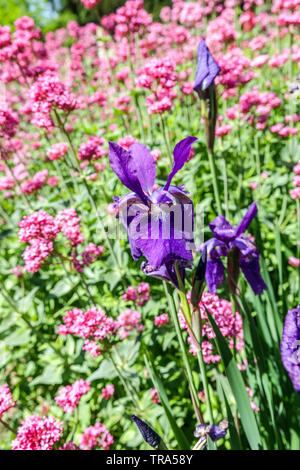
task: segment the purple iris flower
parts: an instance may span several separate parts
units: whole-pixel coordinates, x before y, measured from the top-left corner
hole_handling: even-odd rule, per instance
[[[119,209],[119,216],[128,234],[132,255],[136,262],[143,254],[148,261],[141,264],[142,269],[145,274],[161,278],[177,284],[177,279],[175,271],[175,262],[179,265],[180,273],[184,276],[184,268],[189,266],[192,259],[193,237],[193,205],[184,188],[171,185],[171,181],[177,172],[181,169],[188,158],[192,144],[198,139],[195,137],[188,137],[178,142],[173,151],[174,162],[166,183],[162,188],[153,190],[156,174],[156,168],[152,155],[147,147],[139,143],[134,143],[127,151],[114,142],[109,142],[109,159],[111,167],[121,181],[131,192],[120,198],[116,198]]]
[[[259,257],[259,253],[255,244],[247,237],[242,235],[246,230],[257,213],[257,208],[255,201],[249,207],[246,213],[237,228],[233,227],[225,218],[223,215],[216,217],[209,225],[214,237],[200,246],[200,252],[206,247],[207,253],[207,260],[205,277],[208,288],[211,293],[215,293],[218,287],[225,281],[224,270],[224,266],[221,260],[222,256],[229,258],[233,252],[237,255],[235,258],[238,270],[241,269],[255,294],[261,294],[267,287],[260,274]]]
[[[197,54],[197,66],[196,77],[194,86],[194,90],[201,96],[202,92],[206,90],[213,84],[214,80],[221,70],[219,66],[213,57],[206,45],[205,40],[201,39],[198,45]]]
[[[283,364],[289,375],[293,385],[294,389],[300,394],[300,304],[297,308],[289,310],[285,319],[281,343],[281,356]]]

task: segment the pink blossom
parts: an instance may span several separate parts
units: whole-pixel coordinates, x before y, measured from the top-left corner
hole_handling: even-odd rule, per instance
[[[169,322],[169,318],[168,314],[165,313],[157,316],[155,316],[154,322],[155,326],[161,326],[167,324]]]
[[[52,450],[54,443],[60,440],[63,430],[63,422],[57,420],[53,417],[41,417],[37,415],[30,415],[23,421],[21,426],[18,428],[16,437],[12,442],[12,450]]]
[[[89,392],[90,388],[90,383],[82,379],[78,379],[74,384],[63,387],[55,398],[55,400],[61,408],[65,411],[63,412],[72,413],[79,403],[81,396],[82,396]]]
[[[93,448],[98,447],[102,448],[104,450],[109,450],[110,447],[114,442],[113,436],[108,431],[104,424],[98,422],[93,426],[91,426],[85,429],[80,439],[80,449],[92,450]]]
[[[207,319],[206,311],[203,305],[204,304],[206,308],[213,316],[223,336],[226,338],[231,349],[235,346],[237,351],[241,351],[244,346],[244,341],[242,319],[238,312],[234,315],[233,315],[230,302],[224,299],[220,299],[217,295],[213,295],[205,292],[202,296],[201,302],[199,305],[202,321],[202,336],[203,334],[202,351],[205,363],[211,363],[220,362],[221,359],[219,355],[214,352],[214,345],[209,341],[215,337],[215,335]],[[187,329],[187,325],[181,310],[178,313],[179,322],[182,329]],[[189,336],[188,340],[191,345],[190,352],[196,354],[195,346]],[[188,301],[190,298],[190,293],[188,293]]]
[[[69,147],[68,143],[64,142],[60,142],[62,143],[57,143],[53,144],[47,152],[47,157],[51,160],[57,160],[63,157],[68,151]]]
[[[15,406],[16,402],[17,401],[13,401],[13,398],[11,392],[7,383],[4,383],[0,388],[0,419],[6,411]]]
[[[151,398],[152,402],[156,404],[157,403],[161,403],[161,401],[160,401],[158,392],[156,388],[152,388],[151,391]]]
[[[295,257],[291,256],[290,258],[289,256],[288,262],[291,266],[295,267],[299,267],[300,265],[300,259],[299,259]]]
[[[108,400],[112,395],[113,397],[114,391],[114,385],[112,384],[108,384],[102,389],[101,394],[102,398]]]
[[[129,309],[128,309],[123,312],[117,317],[117,322],[118,332],[122,340],[128,337],[130,332],[134,330],[135,329],[137,329],[137,333],[142,331],[144,327],[141,323],[141,315],[138,311]]]
[[[11,271],[16,277],[21,278],[23,275],[23,267],[21,265],[17,265],[17,266],[11,269]]]

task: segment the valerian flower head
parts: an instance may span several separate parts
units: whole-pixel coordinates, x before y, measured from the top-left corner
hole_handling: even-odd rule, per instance
[[[214,80],[219,73],[221,69],[213,57],[206,45],[205,40],[201,39],[198,45],[197,54],[197,68],[194,89],[199,95],[201,97],[202,92],[208,89],[214,82]]]
[[[138,428],[141,433],[143,438],[151,447],[156,448],[158,447],[161,441],[161,439],[159,435],[146,423],[133,414],[131,417],[138,427]]]
[[[228,278],[231,291],[235,291],[240,268],[255,294],[261,294],[267,287],[260,274],[259,257],[259,253],[255,244],[247,237],[242,235],[246,230],[257,213],[257,207],[254,201],[249,207],[246,213],[237,228],[233,227],[225,218],[223,215],[216,217],[209,225],[214,237],[200,246],[200,252],[207,248],[206,280],[210,293],[215,293],[218,287],[225,281],[224,270],[224,266],[220,257],[228,257]]]
[[[283,364],[288,373],[293,385],[294,389],[300,394],[300,305],[294,309],[289,309],[285,319],[281,343],[281,356]]]
[[[126,150],[115,143],[109,141],[109,158],[111,167],[121,181],[131,192],[120,198],[116,198],[120,219],[127,232],[133,257],[136,262],[143,255],[148,261],[142,263],[142,270],[146,274],[167,280],[177,285],[177,279],[175,271],[175,263],[178,264],[180,274],[184,277],[184,268],[189,267],[192,259],[191,250],[194,246],[193,239],[193,204],[184,188],[171,185],[171,181],[177,172],[181,169],[188,158],[192,144],[198,139],[194,137],[188,137],[178,142],[174,149],[174,163],[165,185],[161,188],[153,190],[156,173],[156,168],[152,155],[147,147],[139,143],[135,143]]]

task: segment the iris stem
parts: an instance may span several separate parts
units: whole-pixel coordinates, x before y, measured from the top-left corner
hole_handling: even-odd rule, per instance
[[[199,409],[200,403],[197,393],[193,378],[191,367],[187,354],[185,345],[177,314],[173,297],[170,292],[169,287],[165,281],[163,281],[163,284],[169,306],[169,308],[175,328],[183,360],[185,370],[187,375],[189,385],[193,396],[193,400],[192,400],[196,416],[199,417],[201,423],[204,423],[203,417]]]
[[[169,160],[171,168],[172,168],[173,162],[173,160],[170,146],[169,137],[166,126],[165,121],[162,115],[160,115],[160,119],[161,123],[162,132],[166,148],[167,153]]]
[[[216,172],[215,157],[214,153],[208,150],[208,156],[211,174],[212,178],[213,188],[218,215],[222,215],[222,210],[220,198],[220,194]]]

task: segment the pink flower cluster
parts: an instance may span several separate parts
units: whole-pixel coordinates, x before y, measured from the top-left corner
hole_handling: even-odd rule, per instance
[[[167,57],[155,57],[150,59],[149,59],[141,69],[137,71],[137,77],[135,80],[135,85],[140,88],[144,88],[148,89],[152,92],[151,95],[146,98],[146,103],[148,107],[148,114],[161,114],[166,111],[170,110],[173,104],[173,99],[178,95],[174,89],[177,78],[174,61]]]
[[[101,396],[102,398],[108,400],[112,395],[113,397],[114,391],[114,385],[112,384],[107,384],[106,387],[103,388],[101,392]]]
[[[167,313],[162,314],[157,316],[155,316],[154,322],[155,326],[159,326],[159,327],[168,323],[169,321],[169,317]]]
[[[0,138],[7,138],[12,137],[15,135],[16,131],[16,127],[17,127],[19,123],[19,119],[18,114],[13,111],[9,110],[7,106],[1,103],[0,104]]]
[[[84,237],[80,230],[81,225],[80,220],[82,218],[78,216],[74,208],[68,208],[70,209],[65,209],[59,212],[56,217],[56,221],[61,230],[63,234],[69,241],[71,246],[74,247],[80,244],[84,241]]]
[[[153,403],[158,404],[156,403],[161,403],[161,401],[160,401],[158,392],[156,388],[152,388],[151,391],[151,399]]]
[[[223,85],[228,91],[234,88],[243,86],[247,83],[254,78],[254,72],[250,69],[251,65],[251,61],[248,57],[244,56],[242,50],[236,47],[231,49],[225,54],[221,55],[217,57],[217,61],[222,70],[215,80],[215,83]],[[223,94],[224,99],[232,95],[228,92]]]
[[[30,415],[23,421],[21,426],[18,428],[16,437],[12,442],[12,450],[52,450],[55,442],[59,441],[62,435],[63,429],[63,422],[57,420],[53,417],[41,417],[37,415]]]
[[[202,329],[202,334],[204,339],[202,343],[202,350],[204,361],[207,363],[211,363],[220,362],[221,359],[219,355],[214,353],[214,347],[210,340],[214,338],[215,334],[208,321],[205,306],[214,318],[222,334],[228,341],[229,346],[231,349],[235,347],[237,351],[241,351],[244,346],[244,342],[242,318],[239,313],[233,315],[231,306],[231,302],[219,298],[218,296],[207,293],[203,293],[201,301],[199,305],[201,316],[203,322]],[[187,325],[185,319],[181,310],[180,309],[178,315],[180,323],[182,329],[187,329]],[[196,355],[195,346],[189,336],[188,340],[191,345],[190,352]],[[191,294],[188,292],[188,301]]]
[[[252,399],[254,395],[252,390],[247,385],[246,390],[248,395],[250,399],[250,404],[253,411],[255,411],[259,412],[260,410],[260,409]]]
[[[6,411],[15,406],[16,402],[17,401],[13,401],[13,398],[11,392],[7,383],[4,383],[0,388],[0,419]]]
[[[280,98],[273,92],[260,92],[255,89],[253,89],[242,94],[239,101],[239,105],[236,105],[226,110],[226,116],[230,119],[238,119],[241,112],[243,119],[248,121],[248,123],[254,125],[257,130],[261,130],[265,129],[269,117],[272,109],[279,107],[281,104]]]
[[[66,312],[66,314],[63,318],[63,323],[58,328],[58,333],[64,335],[73,334],[85,338],[85,341],[83,349],[89,353],[95,358],[99,356],[102,352],[102,351],[97,341],[101,341],[108,340],[116,334],[118,327],[117,323],[112,318],[107,316],[101,308],[94,307],[84,312],[81,309],[75,308]]]
[[[25,270],[32,273],[37,272],[40,268],[43,261],[49,257],[54,248],[53,242],[60,230],[60,228],[55,218],[54,218],[46,212],[41,210],[23,218],[19,223],[20,230],[19,231],[19,241],[29,243],[22,256],[25,261]]]
[[[61,142],[53,144],[47,152],[47,156],[49,160],[58,160],[63,157],[68,151],[69,147],[68,143],[64,142]]]
[[[102,1],[100,0],[81,0],[81,1],[83,4],[85,8],[90,9],[95,7]]]
[[[58,212],[55,218],[50,215],[46,212],[42,210],[25,217],[19,222],[19,240],[29,244],[22,255],[25,261],[25,270],[32,273],[38,272],[44,260],[49,257],[54,248],[54,241],[59,232],[62,232],[66,238],[70,241],[71,246],[74,247],[81,243],[85,239],[80,231],[80,219],[77,215],[75,209],[70,208]]]
[[[294,166],[293,170],[295,174],[293,180],[293,182],[295,186],[296,187],[289,191],[292,199],[300,199],[300,159],[297,164],[297,165]]]
[[[113,436],[108,431],[104,424],[100,423],[97,423],[93,426],[87,427],[84,431],[80,439],[80,449],[85,450],[91,450],[96,447],[100,447],[104,450],[109,450],[110,447],[114,442]]]
[[[131,135],[127,135],[127,136],[122,137],[118,139],[118,143],[119,145],[127,150],[128,150],[130,146],[136,142],[137,142],[137,139]]]
[[[52,128],[54,124],[52,120],[51,113],[52,109],[56,110],[57,109],[62,110],[66,112],[70,112],[78,107],[78,102],[67,88],[53,72],[47,71],[43,75],[39,76],[35,82],[31,87],[29,91],[29,105],[33,114],[32,123],[38,127],[43,128]]]
[[[100,159],[101,158],[107,153],[105,149],[103,149],[103,144],[105,143],[105,139],[99,136],[93,136],[89,138],[87,142],[85,142],[81,143],[78,153],[78,156],[79,160],[83,161],[87,160],[87,161]]]
[[[126,289],[126,292],[122,295],[122,299],[127,302],[131,301],[138,305],[138,306],[142,306],[146,304],[150,298],[149,291],[150,293],[150,287],[148,283],[144,282],[140,283],[136,287],[130,286]]]
[[[30,194],[34,192],[39,190],[45,183],[46,182],[49,175],[47,168],[36,173],[32,178],[25,181],[21,184],[21,191],[25,194]]]
[[[116,40],[125,37],[130,38],[131,35],[135,33],[141,33],[152,21],[151,17],[143,7],[143,0],[128,0],[125,5],[117,9],[115,14],[111,14],[110,17],[113,21],[115,25],[115,36]]]
[[[81,259],[79,259],[77,253],[74,251],[72,255],[72,261],[74,269],[75,269],[80,273],[83,271],[84,267],[89,265],[93,263],[97,258],[101,257],[104,251],[104,250],[103,246],[99,245],[95,245],[94,243],[89,243],[84,250],[80,255]]]
[[[118,316],[117,319],[118,333],[121,339],[122,340],[128,337],[130,332],[136,328],[139,333],[144,329],[144,327],[141,323],[141,317],[142,319],[140,312],[131,309],[127,309]]]
[[[58,394],[55,398],[55,400],[58,404],[64,411],[68,413],[72,413],[79,403],[81,397],[89,392],[90,388],[90,383],[87,381],[82,380],[84,379],[79,379],[71,385],[66,386],[61,389]]]

